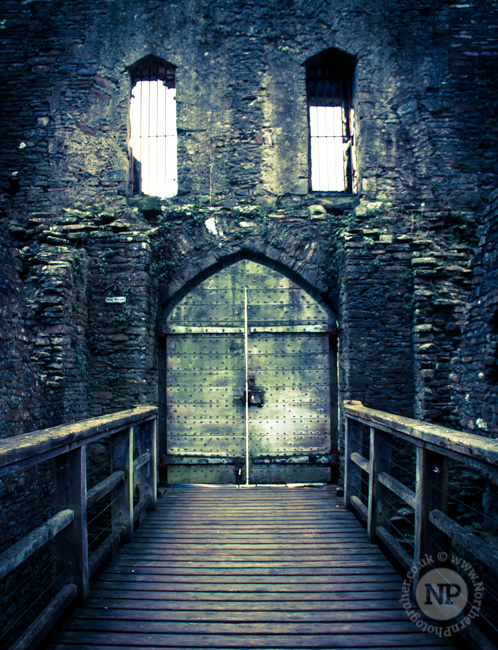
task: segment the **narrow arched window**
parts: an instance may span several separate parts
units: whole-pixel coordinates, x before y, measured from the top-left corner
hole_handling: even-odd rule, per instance
[[[354,119],[352,96],[355,61],[353,56],[332,47],[312,57],[306,62],[309,138],[310,188],[313,192],[331,192],[351,194],[355,191]]]
[[[164,198],[176,195],[178,190],[177,173],[177,143],[176,110],[175,67],[153,56],[148,56],[129,68],[132,85],[130,105],[131,193],[135,195],[142,194]]]

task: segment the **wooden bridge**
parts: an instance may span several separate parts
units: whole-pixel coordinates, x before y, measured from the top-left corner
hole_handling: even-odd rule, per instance
[[[55,541],[58,569],[46,607],[10,646],[12,650],[33,649],[48,635],[48,650],[109,650],[119,648],[265,648],[270,649],[309,648],[449,648],[456,637],[442,633],[448,627],[407,605],[409,593],[417,586],[417,571],[404,580],[377,545],[377,541],[402,573],[417,565],[427,566],[427,557],[464,548],[475,565],[489,576],[498,563],[497,549],[449,517],[447,483],[453,459],[497,482],[498,451],[494,441],[390,415],[351,402],[344,407],[347,424],[345,499],[339,498],[335,486],[167,487],[156,502],[155,409],[143,407],[114,415],[0,441],[0,477],[46,463],[53,464],[57,512],[44,523],[0,555],[0,578],[32,564],[38,550]],[[476,648],[490,650],[495,647],[488,636],[493,633],[492,590],[482,607],[468,595],[467,622],[459,622],[459,637]],[[109,475],[87,486],[86,447],[109,439]],[[92,532],[91,510],[104,502],[109,521],[98,533]],[[388,507],[392,499],[412,530],[401,530]],[[103,532],[104,541],[88,552]]]

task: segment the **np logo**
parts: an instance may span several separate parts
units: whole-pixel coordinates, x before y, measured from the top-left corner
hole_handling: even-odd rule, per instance
[[[403,583],[401,601],[409,619],[421,630],[447,638],[463,629],[479,616],[484,590],[483,582],[473,568],[471,564],[455,555],[449,556],[442,552],[437,554],[437,561],[447,566],[438,566],[434,557],[427,555],[415,566],[411,567]],[[418,578],[415,590],[413,585],[416,578]],[[454,568],[448,568],[448,563]]]
[[[447,621],[456,617],[464,610],[468,600],[468,588],[465,581],[456,571],[446,568],[436,568],[429,571],[421,577],[418,583],[416,591],[416,600],[420,609],[433,619],[440,621]]]

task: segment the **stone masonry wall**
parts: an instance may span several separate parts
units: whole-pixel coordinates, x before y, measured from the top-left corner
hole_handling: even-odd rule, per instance
[[[301,275],[339,309],[344,338],[342,360],[343,394],[372,395],[373,386],[383,394],[381,402],[435,421],[456,423],[458,408],[446,381],[455,368],[469,284],[467,278],[479,209],[496,183],[495,145],[498,134],[494,74],[498,40],[493,28],[497,2],[369,0],[287,2],[242,0],[191,1],[149,0],[138,5],[120,0],[64,3],[59,0],[4,0],[0,16],[1,67],[5,100],[0,120],[4,133],[4,164],[0,172],[1,224],[11,227],[3,251],[7,276],[22,263],[16,297],[6,315],[20,326],[9,355],[16,360],[5,368],[3,435],[123,407],[129,393],[137,402],[157,400],[156,317],[173,294],[211,265],[252,248]],[[331,46],[356,56],[354,99],[358,194],[352,197],[314,196],[309,192],[305,74],[306,59]],[[129,66],[150,53],[176,65],[179,195],[169,202],[129,197]],[[407,373],[398,403],[392,397],[389,386],[361,379],[358,368],[366,361],[373,376],[379,376],[377,349],[386,339],[375,339],[380,314],[397,344],[382,350],[382,367],[415,365],[416,374]],[[233,244],[214,250],[210,239],[189,242],[203,217],[220,219]],[[412,333],[399,299],[387,299],[381,288],[387,283],[413,300]],[[170,231],[183,232],[173,246],[165,230],[149,236],[155,218],[180,212],[167,220]],[[304,224],[319,215],[338,224],[318,236]],[[245,210],[259,215],[257,238],[244,223]],[[105,302],[123,292],[126,303]],[[112,389],[105,385],[105,372],[112,378]],[[272,244],[262,243],[269,232]]]
[[[33,217],[25,224],[13,221],[10,226],[19,246],[22,260],[22,272],[26,294],[26,307],[24,316],[27,338],[32,346],[30,360],[36,377],[35,384],[43,394],[41,426],[50,426],[84,417],[87,411],[85,346],[87,319],[86,275],[86,254],[81,248],[80,226],[69,223],[48,225],[44,219]]]
[[[455,428],[459,428],[458,413],[452,400],[452,373],[458,361],[458,353],[462,338],[462,330],[467,310],[467,301],[471,286],[471,271],[468,264],[473,248],[468,244],[449,244],[446,250],[436,247],[433,242],[418,241],[412,262],[414,281],[413,304],[414,314],[415,404],[415,414],[417,418]]]
[[[366,405],[402,415],[413,416],[413,392],[412,323],[412,311],[411,239],[410,235],[386,233],[380,228],[350,230],[345,237],[341,289],[340,384],[345,399],[358,399]]]
[[[106,209],[121,208],[127,191],[130,164],[128,110],[130,83],[127,67],[151,53],[175,65],[178,109],[180,195],[186,203],[204,196],[213,204],[258,203],[264,207],[296,207],[309,192],[304,61],[329,46],[345,50],[357,58],[355,85],[356,138],[361,211],[369,202],[449,205],[472,208],[479,204],[497,181],[493,154],[497,136],[494,77],[497,34],[491,29],[497,2],[378,0],[279,2],[275,0],[225,0],[188,2],[149,0],[138,5],[120,0],[64,3],[59,0],[4,0],[1,21],[1,69],[9,101],[3,107],[5,163],[1,171],[2,204],[8,211],[57,210],[60,206],[84,210],[96,203]]]
[[[459,415],[459,426],[464,430],[495,438],[498,436],[498,192],[494,192],[483,216],[478,249],[472,265],[472,282],[473,288],[467,317],[463,329],[463,334],[458,356],[458,361],[451,376],[453,399]]]
[[[0,386],[0,411],[2,419],[0,436],[19,434],[36,428],[41,418],[40,409],[41,395],[34,366],[30,358],[31,347],[26,322],[26,291],[21,273],[22,265],[21,255],[14,242],[6,237],[0,244],[0,343],[1,357],[0,364],[2,379]]]
[[[341,397],[362,399],[367,405],[495,436],[497,420],[496,194],[498,165],[497,0],[212,0],[72,0],[3,0],[0,7],[0,71],[2,154],[0,178],[0,436],[4,437],[142,403],[161,404],[160,333],[166,311],[200,278],[241,257],[261,259],[297,279],[338,313]],[[354,109],[358,191],[354,196],[314,195],[309,189],[305,61],[331,46],[355,56]],[[176,66],[179,195],[170,200],[130,197],[129,103],[131,87],[128,67],[151,53]],[[50,476],[45,473],[0,483],[2,544],[8,545],[46,514],[51,494]],[[482,212],[491,195],[473,268],[473,285],[469,271]]]
[[[87,379],[89,394],[89,414],[94,415],[105,414],[116,410],[129,408],[130,404],[153,403],[157,402],[156,319],[156,313],[154,284],[148,270],[151,262],[151,247],[148,239],[142,228],[131,230],[118,218],[107,228],[92,232],[88,245],[89,257],[90,298],[87,343],[87,352],[90,363]],[[124,302],[111,302],[117,298]]]

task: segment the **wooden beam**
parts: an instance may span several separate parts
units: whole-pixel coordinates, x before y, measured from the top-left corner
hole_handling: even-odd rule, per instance
[[[115,472],[92,488],[87,493],[87,508],[90,508],[92,505],[110,492],[124,481],[125,475],[123,471],[120,470]]]
[[[208,326],[189,326],[175,325],[168,328],[167,335],[182,334],[187,334],[191,335],[200,334],[237,334],[244,335],[244,327],[230,327]]]
[[[249,333],[295,333],[318,334],[330,335],[330,327],[326,325],[313,325],[308,325],[265,326],[255,326],[249,328]],[[244,327],[238,327],[202,326],[189,326],[175,325],[168,328],[167,335],[184,334],[192,335],[201,334],[244,334]]]
[[[14,544],[0,555],[0,579],[2,579],[23,562],[28,559],[31,555],[73,522],[74,518],[74,511],[71,509],[64,509],[48,520],[43,524]]]
[[[111,533],[97,548],[93,554],[89,557],[89,575],[93,577],[111,553],[119,544],[125,535],[126,531],[125,526],[117,526]]]
[[[388,514],[388,510],[384,498],[382,485],[378,479],[381,472],[385,473],[391,471],[391,450],[390,437],[386,434],[371,427],[370,432],[369,486],[368,507],[368,515],[367,530],[370,542],[375,542],[377,526],[381,525]]]
[[[472,624],[464,628],[458,633],[458,637],[466,643],[468,648],[475,648],[479,650],[498,650],[498,646],[493,643],[490,638],[481,631],[477,626],[475,622],[472,622]]]
[[[416,506],[416,497],[415,492],[390,475],[384,472],[380,472],[378,476],[378,481],[402,499],[406,503],[415,510]]]
[[[429,451],[422,447],[417,447],[415,528],[414,535],[414,562],[417,567],[423,564],[424,559],[435,555],[436,547],[440,550],[447,551],[448,541],[431,523],[429,517],[431,510],[438,509],[444,512],[447,507],[448,481],[448,465],[447,458]],[[418,572],[413,581],[413,588],[415,589],[419,576]]]
[[[368,509],[358,497],[354,495],[352,495],[349,503],[353,506],[360,516],[362,520],[366,522],[368,519]]]
[[[358,453],[354,451],[351,455],[351,460],[359,467],[364,471],[368,473],[369,473],[370,469],[370,462]]]
[[[113,471],[122,471],[124,474],[124,481],[113,490],[111,512],[113,530],[124,525],[125,531],[125,540],[130,541],[134,530],[133,507],[133,464],[134,429],[131,427],[125,431],[115,435],[113,439],[111,462],[111,467]]]
[[[152,499],[150,495],[145,495],[135,507],[134,510],[134,520],[138,519],[146,509],[152,506]]]
[[[133,468],[134,472],[138,472],[143,466],[150,462],[151,458],[151,453],[149,452],[145,452],[140,456],[136,459],[134,460],[133,464]]]
[[[19,435],[8,439],[0,440],[0,477],[16,471],[22,470],[75,449],[83,445],[96,441],[122,429],[157,417],[157,407],[142,406],[136,408],[101,417],[92,418],[71,424]]]
[[[59,563],[59,573],[69,575],[64,582],[72,582],[77,586],[79,602],[85,603],[89,592],[87,513],[86,466],[86,447],[79,447],[69,453],[57,458],[55,476],[56,506],[60,509],[70,507],[74,512],[74,519],[71,525],[57,536],[58,546],[57,558]]]
[[[150,468],[151,474],[150,480],[151,486],[151,494],[152,502],[151,506],[154,510],[157,504],[158,484],[158,428],[157,417],[150,423],[151,429],[150,449],[151,455],[151,464]]]
[[[470,532],[441,511],[436,509],[429,512],[429,519],[439,530],[452,539],[459,545],[468,550],[472,553],[474,557],[487,566],[495,568],[498,567],[498,553],[497,549],[478,536]]]
[[[249,328],[250,333],[295,333],[318,334],[326,335],[330,334],[330,327],[322,324],[316,325],[297,325],[275,326],[255,326]]]
[[[9,650],[35,650],[40,647],[44,639],[47,635],[64,615],[75,598],[77,593],[77,589],[76,585],[69,583],[60,590],[43,611],[33,622],[17,641],[11,646]]]
[[[399,433],[407,435],[415,443],[429,443],[437,445],[441,454],[446,449],[471,458],[480,460],[498,467],[498,446],[495,441],[479,435],[460,432],[449,428],[396,415],[365,407],[359,402],[344,402],[344,411],[348,416],[368,425],[395,435]]]
[[[361,483],[358,471],[353,460],[355,454],[359,455],[359,450],[361,450],[361,435],[362,437],[361,425],[353,419],[346,418],[345,452],[344,469],[344,504],[347,509],[350,504],[352,495],[361,490]]]
[[[394,536],[390,534],[384,526],[378,526],[376,530],[376,536],[378,540],[380,540],[389,551],[399,562],[405,571],[408,572],[413,565],[413,559],[410,555],[394,537]]]

